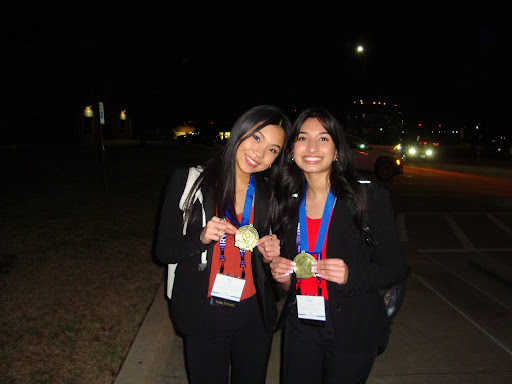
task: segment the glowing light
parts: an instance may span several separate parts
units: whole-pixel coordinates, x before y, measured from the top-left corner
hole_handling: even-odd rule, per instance
[[[84,116],[87,117],[91,118],[95,115],[94,114],[93,110],[91,106],[86,106],[84,110]]]

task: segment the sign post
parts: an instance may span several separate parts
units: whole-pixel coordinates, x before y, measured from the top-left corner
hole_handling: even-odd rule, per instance
[[[104,183],[104,187],[105,193],[107,190],[107,179],[106,175],[105,156],[105,148],[103,134],[105,121],[104,112],[104,104],[100,100],[99,105],[100,129],[100,142],[102,158],[103,178]]]

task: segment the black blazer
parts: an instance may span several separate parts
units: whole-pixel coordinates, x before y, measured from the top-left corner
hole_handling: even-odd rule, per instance
[[[376,263],[368,261],[362,254],[363,235],[354,223],[352,214],[345,200],[337,199],[332,216],[327,237],[327,258],[342,258],[348,266],[348,282],[342,285],[327,281],[327,288],[329,297],[328,304],[332,316],[338,344],[345,350],[351,352],[374,351],[382,342],[385,324],[382,320],[385,310],[383,303],[379,296],[378,291],[407,277],[409,271],[399,239],[392,207],[388,191],[377,184],[373,183],[369,190],[369,219],[371,230],[378,245],[376,249]],[[299,212],[283,237],[282,255],[290,259],[296,256],[296,232]],[[295,291],[296,277],[293,273],[289,296],[280,323],[280,327],[295,305]]]
[[[199,218],[188,222],[186,235],[182,235],[183,223],[183,212],[179,208],[179,203],[185,187],[188,175],[188,168],[175,171],[168,185],[161,213],[156,248],[156,257],[165,264],[178,263],[175,273],[175,277],[171,302],[171,316],[179,333],[189,335],[201,326],[203,318],[203,309],[207,300],[208,288],[214,242],[206,246],[200,241],[200,234],[202,230],[201,205],[199,201],[194,204],[192,216]],[[274,332],[277,316],[277,309],[275,297],[275,289],[268,265],[263,262],[262,256],[255,246],[252,255],[252,268],[255,287],[260,310],[266,328],[269,333]],[[267,207],[267,200],[264,189],[256,179],[254,202],[254,226],[262,236],[270,231],[265,226]],[[206,190],[201,189],[207,222],[215,215],[213,194]],[[201,253],[207,249],[207,268],[200,268]]]

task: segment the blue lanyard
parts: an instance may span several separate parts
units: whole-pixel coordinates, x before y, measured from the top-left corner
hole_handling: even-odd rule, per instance
[[[228,209],[226,209],[225,215],[235,224],[240,227],[249,224],[251,210],[252,208],[252,204],[255,191],[255,184],[253,175],[251,173],[248,188],[245,200],[244,207],[241,224],[235,219],[233,218]]]
[[[255,191],[255,184],[253,175],[251,173],[248,188],[245,200],[241,223],[234,219],[230,213],[228,209],[226,209],[225,214],[230,220],[232,222],[240,227],[244,226],[249,224],[252,207],[252,204]],[[226,259],[224,252],[226,245],[226,234],[220,238],[219,244],[220,250],[220,260],[221,264],[220,273],[224,273],[224,263]],[[242,269],[242,278],[245,278],[245,269],[246,265],[245,258],[245,250],[239,249],[241,261],[240,262],[240,266]]]
[[[306,193],[305,194],[299,208],[299,225],[297,231],[297,249],[299,253],[302,250],[308,253],[317,255],[317,260],[320,260],[323,247],[327,234],[327,230],[333,208],[335,201],[335,197],[332,191],[330,189],[324,208],[320,228],[315,246],[313,252],[309,252],[309,247],[307,225],[306,202]],[[307,192],[307,184],[306,186],[306,190]]]

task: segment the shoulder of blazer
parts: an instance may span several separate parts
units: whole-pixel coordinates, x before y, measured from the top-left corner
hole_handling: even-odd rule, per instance
[[[175,190],[170,191],[170,192],[177,193],[182,194],[184,188],[188,178],[189,167],[186,168],[182,167],[183,168],[179,168],[175,169],[171,175],[169,184],[172,184],[173,187],[179,186],[183,186],[182,187],[179,191]]]

